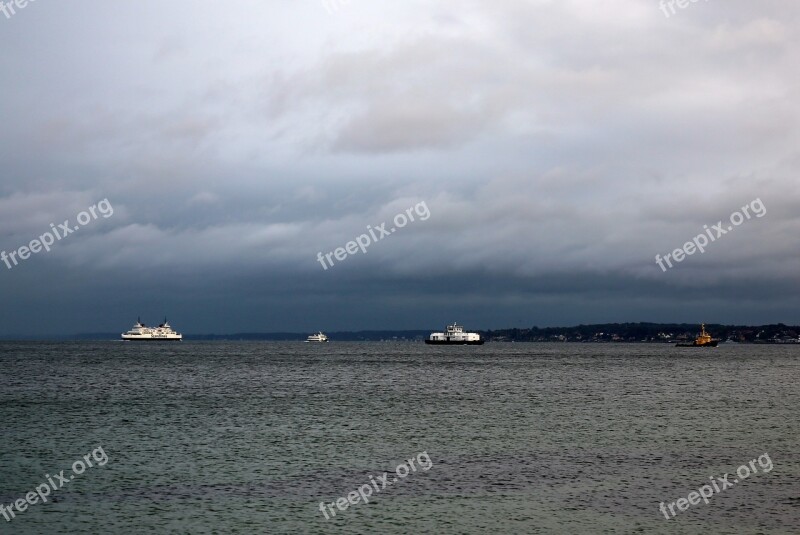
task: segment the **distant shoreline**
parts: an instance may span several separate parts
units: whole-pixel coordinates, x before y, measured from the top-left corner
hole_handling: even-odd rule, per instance
[[[624,343],[672,343],[694,339],[701,326],[692,324],[622,323],[618,324],[597,324],[568,327],[528,328],[514,328],[491,330],[475,330],[488,342],[533,342]],[[800,344],[800,327],[781,324],[746,326],[705,324],[706,328],[712,336],[724,342],[751,344]],[[326,332],[332,341],[389,341],[422,342],[432,330],[372,330],[368,331],[350,331]],[[185,341],[305,341],[308,333],[277,332],[273,333],[191,334],[184,334]],[[115,341],[120,339],[120,333],[84,333],[72,335],[46,335],[42,336],[16,335],[0,336],[0,341]]]

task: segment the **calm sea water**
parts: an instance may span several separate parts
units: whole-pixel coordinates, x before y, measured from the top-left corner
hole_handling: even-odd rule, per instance
[[[682,350],[661,345],[489,344],[482,347],[434,348],[412,343],[185,343],[155,346],[100,341],[96,343],[0,343],[0,503],[10,505],[60,471],[74,475],[71,466],[100,445],[107,456],[106,466],[90,468],[9,522],[0,515],[0,533],[444,533],[800,533],[800,347],[734,345],[711,350]],[[710,480],[768,453],[773,471],[754,475],[667,521],[659,510],[659,502],[674,502]],[[332,502],[424,451],[434,464],[426,471],[420,469],[327,521],[318,507],[321,501]]]

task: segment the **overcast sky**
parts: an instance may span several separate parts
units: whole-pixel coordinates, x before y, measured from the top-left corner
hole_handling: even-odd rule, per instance
[[[8,18],[0,12],[0,251],[13,252],[61,223],[107,198],[113,210],[9,269],[0,262],[1,335],[124,331],[138,318],[154,324],[166,315],[177,329],[187,333],[439,328],[455,320],[474,328],[636,321],[735,323],[800,322],[800,149],[799,3],[795,0],[709,0],[663,12],[657,0],[402,0],[287,0],[35,1]],[[758,198],[766,210],[665,272],[654,262],[704,231]],[[375,227],[424,202],[429,214],[325,270],[316,259]]]

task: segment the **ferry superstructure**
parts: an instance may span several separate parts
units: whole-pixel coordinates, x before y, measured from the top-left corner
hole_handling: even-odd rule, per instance
[[[485,343],[478,333],[464,332],[464,327],[454,323],[446,327],[445,332],[437,332],[431,333],[429,337],[425,341],[426,344],[435,345],[481,345]]]
[[[182,341],[182,335],[172,329],[165,317],[165,321],[157,327],[148,327],[138,319],[135,325],[128,331],[120,336],[126,341]]]

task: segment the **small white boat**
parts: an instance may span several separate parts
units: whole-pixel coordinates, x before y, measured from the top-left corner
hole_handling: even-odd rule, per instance
[[[318,334],[309,335],[307,338],[306,342],[328,342],[329,340],[327,336],[324,333],[320,332],[316,333]]]

